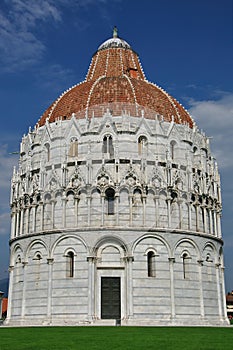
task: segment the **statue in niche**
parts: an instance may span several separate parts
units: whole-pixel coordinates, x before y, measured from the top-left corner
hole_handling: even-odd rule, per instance
[[[181,179],[179,177],[175,182],[175,188],[181,190],[183,190],[183,183]]]
[[[99,176],[97,179],[97,181],[98,185],[103,187],[109,183],[109,180],[108,176],[104,175],[106,176]]]
[[[141,191],[139,190],[135,190],[133,194],[133,204],[134,206],[138,206],[141,205],[142,201],[141,195]]]
[[[26,180],[27,179],[23,178],[21,183],[22,193],[24,194],[26,191]]]
[[[32,187],[34,193],[38,188],[39,186],[39,176],[38,174],[34,174],[32,181]]]
[[[160,177],[157,175],[155,175],[152,179],[152,183],[155,188],[160,188],[161,186],[162,181]]]
[[[126,178],[127,184],[130,186],[134,186],[136,182],[136,177],[132,176],[130,176]]]
[[[50,181],[50,190],[52,190],[56,189],[57,185],[57,182],[55,178],[52,178]]]
[[[113,184],[113,182],[110,177],[110,176],[105,169],[105,168],[106,167],[102,166],[101,170],[97,178],[97,183],[99,186],[103,186],[103,187],[107,185]]]
[[[72,180],[72,187],[79,187],[80,183],[81,184],[80,180],[78,176],[75,176]]]
[[[199,185],[197,181],[195,181],[194,184],[194,191],[195,193],[199,193]]]

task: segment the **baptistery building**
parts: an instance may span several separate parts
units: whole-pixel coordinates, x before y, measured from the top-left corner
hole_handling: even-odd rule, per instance
[[[221,190],[218,169],[210,149],[209,140],[198,128],[190,115],[179,102],[160,87],[146,79],[138,55],[126,41],[120,38],[114,28],[113,37],[101,44],[92,58],[85,80],[65,91],[48,107],[33,129],[23,136],[20,148],[19,166],[13,172],[11,194],[11,213],[9,310],[6,324],[13,325],[111,325],[118,323],[124,325],[227,325],[225,302],[224,271],[221,226]]]

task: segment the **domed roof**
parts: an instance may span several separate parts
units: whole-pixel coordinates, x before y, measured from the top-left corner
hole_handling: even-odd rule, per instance
[[[113,34],[113,38],[111,38],[107,40],[99,46],[98,50],[100,50],[110,48],[120,48],[118,47],[124,48],[131,49],[130,45],[125,41],[123,39],[119,38],[117,33],[117,29],[118,28],[114,27]]]
[[[44,125],[46,121],[53,122],[59,119],[65,120],[70,118],[74,114],[77,119],[83,118],[102,117],[108,108],[113,116],[120,116],[124,110],[131,116],[139,117],[143,114],[145,118],[154,119],[157,115],[161,115],[165,121],[173,121],[178,124],[188,124],[192,129],[193,125],[193,120],[185,109],[171,96],[165,91],[156,85],[147,81],[145,76],[138,56],[128,43],[122,39],[118,37],[116,28],[114,28],[113,37],[107,40],[99,46],[97,52],[93,55],[89,69],[85,80],[66,91],[47,109],[39,121],[38,126]]]

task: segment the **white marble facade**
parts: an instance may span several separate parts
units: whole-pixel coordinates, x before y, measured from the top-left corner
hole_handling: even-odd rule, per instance
[[[12,216],[9,304],[7,323],[14,325],[54,325],[115,324],[115,317],[102,317],[101,281],[103,277],[118,277],[120,284],[119,316],[122,325],[219,325],[228,324],[226,318],[221,226],[221,204],[220,181],[217,167],[210,150],[208,138],[195,127],[191,129],[188,125],[164,121],[161,115],[155,115],[154,120],[148,120],[141,116],[131,116],[125,111],[119,117],[113,117],[107,109],[101,118],[77,119],[74,114],[70,120],[58,120],[36,128],[23,137],[21,144],[19,169],[13,173],[11,198]]]

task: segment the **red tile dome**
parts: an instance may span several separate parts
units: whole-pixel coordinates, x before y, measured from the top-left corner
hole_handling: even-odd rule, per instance
[[[188,124],[192,129],[193,125],[193,121],[188,113],[175,99],[162,89],[156,85],[147,81],[143,72],[138,55],[134,52],[129,44],[125,41],[117,36],[117,32],[114,28],[113,38],[108,39],[101,45],[93,56],[85,81],[78,84],[63,93],[45,112],[37,124],[41,126],[45,124],[46,120],[51,123],[58,119],[69,120],[74,113],[77,119],[83,118],[102,117],[108,108],[113,116],[120,116],[124,110],[131,116],[139,117],[143,114],[146,119],[154,119],[157,115],[161,115],[165,121],[173,121],[178,124]]]

